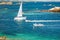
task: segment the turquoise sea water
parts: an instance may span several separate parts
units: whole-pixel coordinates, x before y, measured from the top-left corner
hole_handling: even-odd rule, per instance
[[[8,5],[6,6],[6,5],[1,5],[0,7],[3,7],[0,9],[0,36],[6,36],[7,37],[7,40],[60,40],[60,22],[33,22],[31,23],[31,22],[20,21],[20,22],[14,21],[14,17],[16,17],[18,13],[18,8],[19,8],[19,5],[16,6],[14,5]],[[54,12],[31,12],[31,10],[41,10],[41,9],[44,9],[44,6],[42,5],[42,3],[46,4],[46,5],[48,5],[48,4],[52,4],[57,6],[60,6],[59,4],[59,2],[56,2],[56,3],[51,3],[51,2],[50,3],[47,2],[47,3],[42,2],[40,3],[40,2],[34,3],[33,1],[32,3],[28,3],[28,6],[26,2],[25,5],[23,5],[24,7],[23,7],[24,9],[23,9],[23,12],[24,12],[23,16],[26,16],[27,17],[27,20],[60,20],[60,13],[54,13]],[[33,29],[34,26],[33,26],[34,23],[37,23],[37,24],[44,24],[45,26],[41,27],[40,26]],[[45,6],[45,9],[48,9],[54,6]],[[31,4],[33,4],[32,7]],[[27,11],[30,11],[30,12],[27,12]],[[38,8],[38,9],[35,9]],[[14,8],[14,7],[16,7]],[[33,3],[34,3],[34,4]],[[41,4],[41,5],[40,4]],[[26,5],[27,5],[27,6]],[[34,5],[34,6],[33,6]],[[25,8],[24,7],[25,7]],[[26,12],[25,11],[26,11]],[[48,25],[48,26],[47,26]]]

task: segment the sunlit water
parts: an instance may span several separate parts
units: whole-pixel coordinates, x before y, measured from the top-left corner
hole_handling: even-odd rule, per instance
[[[7,38],[7,40],[60,40],[60,22],[31,22],[19,21],[21,22],[14,21],[14,17],[16,17],[18,12],[18,10],[8,9],[0,9],[0,36],[6,36]],[[60,20],[60,13],[46,12],[24,12],[23,16],[27,17],[27,20]],[[43,24],[46,26],[40,27],[42,26],[38,26],[33,29],[34,26],[32,25],[35,23],[39,24]]]

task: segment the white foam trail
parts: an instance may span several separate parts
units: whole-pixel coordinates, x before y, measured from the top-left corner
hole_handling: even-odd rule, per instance
[[[60,25],[44,25],[47,26],[60,26]]]
[[[60,22],[60,20],[25,20],[25,22]]]
[[[37,26],[41,27],[46,26],[60,26],[60,25],[55,25],[57,24],[51,25],[50,25],[38,24],[34,23],[36,24],[33,24],[33,26]]]
[[[46,26],[43,24],[35,24],[37,23],[33,24],[35,26]]]
[[[45,25],[45,24],[33,24],[33,29],[35,29],[35,28],[41,28],[41,27],[45,27],[45,26],[49,28],[60,28],[60,25],[56,25],[55,23],[54,25]],[[57,27],[57,26],[59,26],[59,27]],[[53,26],[54,26],[54,27]],[[56,27],[55,26],[56,26]]]

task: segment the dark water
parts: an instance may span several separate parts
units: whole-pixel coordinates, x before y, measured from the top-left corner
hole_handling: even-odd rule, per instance
[[[7,40],[60,40],[60,22],[32,22],[31,24],[31,22],[19,21],[21,22],[14,21],[14,17],[16,17],[18,13],[19,5],[6,5],[8,6],[4,5],[1,5],[0,8],[1,8],[0,11],[0,36],[6,36],[7,38]],[[49,6],[49,4],[55,5],[56,6],[60,6],[59,4],[60,2],[48,2],[50,3],[46,2],[48,3],[44,2],[34,2],[36,3],[32,2],[26,2],[28,3],[24,3],[23,6],[23,12],[25,13],[22,15],[27,17],[27,20],[60,20],[60,13],[44,12],[32,12],[31,11],[32,10],[37,10],[48,9],[52,7],[55,7],[53,6]],[[41,26],[37,27],[36,27],[33,29],[34,26],[32,25],[35,23],[39,24],[43,24],[46,26],[40,27]],[[25,11],[29,11],[31,12],[29,12],[25,12]],[[45,6],[42,5],[46,4],[45,5]],[[32,5],[31,6],[31,4],[32,4]],[[27,6],[26,7],[26,5],[27,5]],[[37,8],[38,9],[36,9],[36,8]],[[9,38],[11,39],[8,39]]]

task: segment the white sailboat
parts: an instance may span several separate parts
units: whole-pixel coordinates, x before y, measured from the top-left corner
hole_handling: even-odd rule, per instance
[[[22,6],[22,1],[20,5],[20,6],[17,17],[14,18],[14,20],[20,21],[21,20],[25,20],[26,18],[27,17],[23,17]]]

